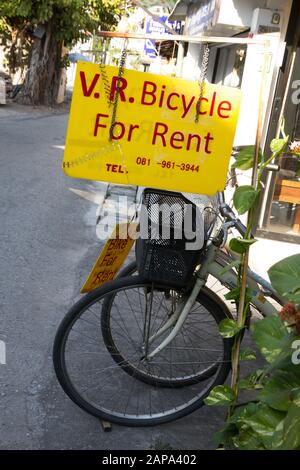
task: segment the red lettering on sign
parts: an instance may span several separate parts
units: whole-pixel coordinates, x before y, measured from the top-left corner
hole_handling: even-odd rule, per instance
[[[160,95],[159,106],[160,107],[164,106],[163,105],[164,96],[166,87],[166,85],[162,85],[162,90]]]
[[[112,127],[111,130],[112,141],[113,140],[118,140],[122,139],[125,133],[125,125],[121,122],[115,122]],[[121,131],[117,136],[115,132],[114,132],[116,128],[120,127]]]
[[[117,239],[112,239],[111,241],[110,239],[108,250],[123,250],[127,245],[127,240]]]
[[[113,279],[116,273],[113,271],[104,271],[97,273],[94,277],[93,281],[93,285],[95,285],[101,282],[108,281]]]
[[[167,107],[171,110],[177,110],[178,108],[178,106],[171,106],[171,99],[175,96],[179,98],[180,98],[180,95],[178,93],[174,92],[172,93],[170,93],[167,99],[167,103],[166,101]]]
[[[166,147],[168,143],[173,149],[179,149],[186,148],[187,151],[191,150],[192,145],[194,145],[194,151],[199,152],[201,148],[202,137],[198,134],[194,134],[190,133],[186,135],[183,132],[179,131],[172,132],[169,137],[168,132],[169,130],[168,125],[161,122],[156,122],[154,129],[152,141],[152,145],[160,144]],[[211,151],[209,147],[210,143],[214,139],[209,131],[203,138],[205,141],[204,152],[210,155]],[[183,143],[183,145],[180,144]]]
[[[123,77],[114,76],[112,79],[110,95],[110,101],[114,101],[116,91],[118,90],[120,100],[123,102],[126,102],[126,99],[124,91],[127,87],[127,80]]]
[[[214,110],[216,98],[216,92],[214,92],[212,96],[212,100],[210,108],[210,112],[209,114],[211,117],[214,113]]]
[[[156,98],[155,91],[157,90],[157,86],[154,82],[146,81],[145,80],[143,87],[141,100],[141,104],[146,105],[152,105],[156,102]],[[151,98],[151,101],[149,102],[145,101],[145,99],[148,94]],[[148,89],[150,85],[153,88],[149,91]]]
[[[130,124],[128,132],[128,142],[130,142],[132,137],[133,131],[135,129],[139,129],[139,127],[141,126],[137,125]]]
[[[98,129],[99,127],[104,128],[108,127],[107,126],[99,123],[101,117],[109,118],[107,117],[110,117],[106,114],[102,114],[98,113],[96,116],[96,119],[94,129],[94,134],[93,132],[94,137],[96,137],[98,133]]]
[[[187,144],[187,150],[190,150],[190,146],[191,146],[192,139],[196,139],[196,150],[198,153],[200,149],[201,139],[200,135],[196,134],[190,134],[188,135]]]
[[[115,173],[119,173],[123,174],[126,172],[122,170],[122,165],[114,164],[112,164],[106,163],[106,171]]]
[[[182,132],[178,131],[173,133],[172,134],[170,138],[170,144],[172,148],[178,149],[182,149],[184,147],[181,145],[175,145],[176,142],[184,142],[184,135]]]
[[[200,97],[202,98],[198,101],[198,105],[199,109],[201,108],[201,103],[202,101],[206,101],[208,104],[208,99],[204,97]],[[207,114],[207,111],[202,111],[200,109],[199,113],[199,114],[203,115]]]
[[[87,85],[86,77],[84,72],[82,71],[80,71],[80,75],[82,90],[84,96],[89,97],[90,97],[97,83],[100,76],[100,74],[95,74],[91,83],[89,87]]]
[[[114,256],[112,256],[108,253],[106,253],[102,261],[101,265],[104,266],[112,266],[116,259],[116,257]]]
[[[231,103],[228,101],[221,101],[219,104],[218,109],[218,113],[219,117],[224,118],[229,118],[229,114],[225,115],[223,115],[222,116],[221,111],[230,111],[232,108]]]
[[[208,148],[210,140],[211,141],[215,139],[212,137],[210,132],[209,131],[205,137],[206,142],[205,145],[205,152],[209,154],[212,152],[208,149]]]
[[[155,145],[157,136],[161,137],[161,140],[164,147],[166,146],[165,134],[168,132],[168,127],[167,125],[163,123],[157,122],[155,125],[152,141],[152,145]],[[161,132],[158,131],[160,125],[161,126],[165,129]]]
[[[182,102],[184,110],[184,111],[181,117],[184,118],[186,116],[190,109],[195,99],[195,96],[192,97],[188,103],[186,100],[185,95],[182,95]]]

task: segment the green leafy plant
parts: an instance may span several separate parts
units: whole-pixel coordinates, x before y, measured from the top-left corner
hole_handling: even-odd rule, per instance
[[[298,255],[293,255],[277,263],[269,270],[269,274],[271,282],[274,287],[279,294],[288,301],[300,304],[300,263]]]
[[[266,166],[285,151],[289,138],[285,133],[282,124],[281,129],[282,138],[273,139],[270,145],[270,155],[267,159],[264,154],[253,146],[244,148],[237,157],[233,167],[243,170],[247,170],[255,166],[252,176],[252,185],[239,186],[234,193],[233,202],[238,214],[248,213],[247,226],[245,236],[230,240],[230,248],[241,256],[234,266],[238,271],[238,286],[227,294],[225,298],[233,300],[237,303],[238,313],[236,320],[225,320],[219,324],[220,334],[226,338],[233,338],[232,359],[232,377],[230,386],[219,386],[213,389],[205,401],[207,405],[229,406],[225,428],[218,435],[218,440],[225,448],[242,449],[300,449],[300,437],[292,437],[296,430],[300,436],[300,367],[292,363],[293,345],[300,333],[300,254],[288,258],[274,265],[269,271],[270,279],[274,288],[287,303],[280,313],[280,317],[274,316],[255,323],[251,330],[257,347],[266,362],[265,366],[254,371],[246,378],[240,379],[240,362],[244,360],[253,360],[256,356],[254,351],[240,349],[245,328],[247,327],[252,293],[247,286],[247,277],[249,248],[257,240],[250,235],[259,200],[261,189],[261,179]],[[242,406],[239,402],[240,395],[246,391],[252,393],[255,397]],[[298,151],[298,148],[291,148],[291,152]]]
[[[256,322],[252,328],[253,337],[259,351],[265,360],[265,367],[256,370],[245,378],[239,380],[240,398],[243,399],[243,393],[252,393],[252,398],[241,406],[237,405],[233,413],[227,421],[225,426],[216,436],[217,444],[221,444],[227,449],[266,449],[270,450],[281,449],[300,449],[300,365],[293,364],[292,357],[294,352],[293,343],[300,339],[293,327],[275,315]],[[206,400],[206,405],[231,406],[235,399],[232,388],[228,386],[219,386],[214,389]],[[254,353],[244,358],[245,360],[254,359]],[[300,264],[300,255],[297,256]]]
[[[270,156],[267,158],[261,151],[253,146],[246,147],[238,154],[235,162],[234,167],[242,170],[249,169],[255,165],[255,170],[253,168],[252,185],[246,185],[238,187],[235,192],[233,199],[234,205],[239,214],[248,213],[247,226],[246,232],[243,238],[235,238],[230,241],[230,248],[240,255],[240,263],[238,269],[238,286],[229,295],[234,294],[238,309],[237,324],[238,328],[234,338],[232,357],[232,380],[231,385],[235,395],[235,399],[229,410],[229,416],[232,414],[237,400],[239,388],[238,384],[239,374],[239,358],[242,336],[247,321],[249,310],[249,305],[251,298],[251,293],[248,292],[247,283],[247,276],[249,252],[249,247],[257,241],[251,234],[252,227],[259,201],[261,189],[261,179],[264,171],[268,164],[278,157],[284,150],[287,145],[289,137],[286,135],[282,125],[281,130],[282,138],[273,139],[270,145]]]

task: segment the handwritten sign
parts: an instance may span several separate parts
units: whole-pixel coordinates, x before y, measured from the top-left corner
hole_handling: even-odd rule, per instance
[[[71,177],[109,181],[113,183],[130,184],[211,195],[224,188],[237,121],[242,91],[234,88],[205,84],[204,93],[201,100],[199,121],[195,123],[196,110],[199,105],[199,83],[190,81],[129,70],[125,70],[120,83],[116,118],[111,130],[114,102],[118,80],[118,68],[82,62],[78,62],[64,155],[63,168],[66,174]]]
[[[124,223],[120,224],[117,224],[112,234],[106,243],[82,288],[80,293],[86,293],[91,291],[109,281],[113,280],[126,258],[135,240],[128,235],[128,223]],[[137,227],[137,223],[131,222],[131,230],[133,230],[133,224]]]

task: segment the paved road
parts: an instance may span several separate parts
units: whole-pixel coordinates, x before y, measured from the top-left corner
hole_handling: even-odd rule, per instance
[[[0,267],[1,271],[0,294],[0,340],[5,341],[7,348],[7,365],[0,365],[0,449],[148,449],[155,446],[170,446],[174,449],[213,448],[212,435],[222,422],[223,411],[207,408],[203,408],[192,415],[174,423],[154,428],[142,429],[120,427],[115,425],[111,433],[104,433],[99,422],[79,409],[65,396],[57,382],[52,365],[51,352],[54,335],[60,321],[68,308],[78,296],[79,289],[89,269],[99,252],[99,244],[95,232],[96,205],[72,192],[68,188],[91,192],[99,190],[97,185],[87,181],[71,180],[65,177],[61,170],[61,160],[68,115],[33,112],[29,113],[17,111],[0,116],[0,159],[1,163],[0,180]]]

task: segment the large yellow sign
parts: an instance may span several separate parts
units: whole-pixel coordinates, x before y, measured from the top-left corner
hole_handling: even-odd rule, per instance
[[[82,62],[78,63],[67,135],[63,166],[65,173],[72,177],[109,181],[115,183],[132,184],[165,189],[206,194],[211,195],[224,188],[240,105],[241,94],[240,89],[206,84],[200,104],[199,120],[195,123],[195,118],[199,104],[199,83],[191,81],[129,70],[125,70],[118,84],[118,68]],[[116,113],[114,113],[114,102],[117,95]],[[115,92],[119,85],[119,94]]]

